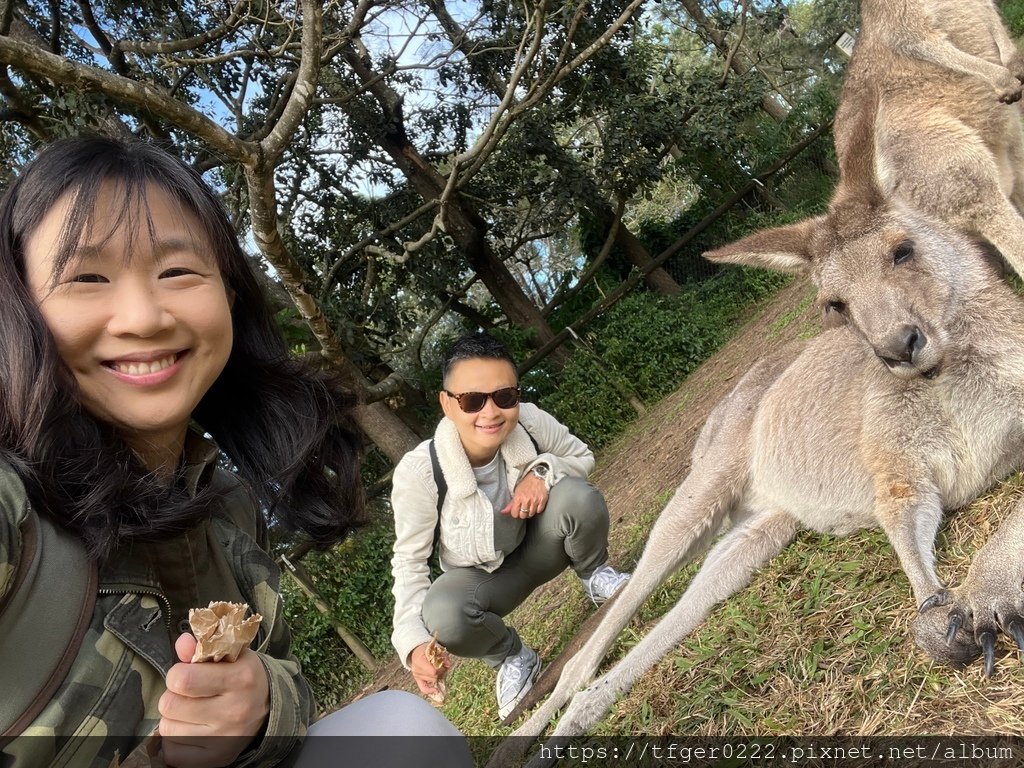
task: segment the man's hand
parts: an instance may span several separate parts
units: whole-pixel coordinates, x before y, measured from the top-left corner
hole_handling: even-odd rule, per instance
[[[412,650],[409,659],[410,669],[420,691],[427,696],[440,693],[437,686],[438,681],[444,678],[452,665],[451,658],[446,658],[444,667],[438,671],[427,658],[426,649],[429,643],[422,643]]]
[[[178,768],[211,768],[228,765],[246,748],[263,727],[269,714],[269,680],[265,669],[257,654],[250,649],[245,649],[235,662],[190,663],[196,644],[195,638],[189,633],[181,635],[175,643],[175,650],[180,661],[171,668],[166,677],[167,689],[160,698],[158,708],[161,715],[159,729],[164,757],[167,763]]]
[[[548,490],[544,480],[530,472],[516,485],[511,502],[501,510],[501,514],[507,514],[515,518],[529,518],[539,514],[544,511],[548,498]]]

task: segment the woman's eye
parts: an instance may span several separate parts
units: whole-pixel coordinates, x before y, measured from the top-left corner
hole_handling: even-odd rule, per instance
[[[70,282],[89,283],[95,283],[108,282],[106,278],[101,275],[92,273],[83,273],[72,277]]]
[[[180,276],[196,274],[193,270],[182,267],[168,269],[161,273],[160,277],[178,277]]]

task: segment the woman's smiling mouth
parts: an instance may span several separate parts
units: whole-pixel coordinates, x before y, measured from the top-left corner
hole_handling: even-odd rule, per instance
[[[188,349],[178,352],[157,352],[158,357],[148,354],[131,355],[124,358],[103,361],[102,365],[121,380],[136,384],[148,385],[161,383],[171,377],[180,367],[181,360],[187,355]]]

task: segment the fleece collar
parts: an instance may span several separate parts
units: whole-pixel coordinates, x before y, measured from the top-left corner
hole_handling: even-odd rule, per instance
[[[448,486],[448,493],[453,498],[464,498],[476,493],[477,487],[475,475],[463,448],[454,422],[445,417],[440,422],[435,432],[435,446],[442,473]],[[519,471],[538,456],[531,440],[525,429],[520,423],[516,427],[509,435],[499,449],[505,463],[507,471]]]

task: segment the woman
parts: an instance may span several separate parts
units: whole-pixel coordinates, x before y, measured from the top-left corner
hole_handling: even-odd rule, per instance
[[[423,694],[437,697],[449,667],[438,668],[428,660],[427,649],[432,637],[456,656],[480,659],[496,670],[495,695],[499,720],[507,718],[527,694],[540,673],[541,659],[503,619],[540,586],[572,567],[595,606],[609,599],[629,578],[608,563],[609,515],[602,493],[585,479],[594,467],[594,455],[587,445],[551,415],[531,403],[521,403],[517,369],[506,347],[493,337],[478,332],[456,340],[443,354],[440,402],[444,415],[433,436],[405,455],[394,471],[392,497],[396,530],[392,567],[395,601],[392,643]],[[436,547],[443,573],[431,583],[427,559]]]
[[[116,752],[123,757],[158,726],[165,760],[172,765],[270,765],[292,758],[314,712],[311,693],[289,648],[262,509],[269,509],[277,521],[327,546],[363,519],[363,500],[359,480],[359,439],[352,416],[353,398],[333,377],[290,360],[260,286],[216,195],[197,174],[151,144],[80,137],[56,142],[29,164],[0,201],[0,439],[0,604],[14,588],[10,576],[23,553],[22,527],[31,512],[74,534],[98,571],[99,587],[91,622],[64,681],[26,730],[3,749],[18,765],[65,764],[106,766]],[[188,632],[187,611],[215,599],[247,603],[264,617],[259,636],[234,662],[189,664],[196,641]],[[370,704],[335,718],[339,733],[358,721]],[[14,665],[32,660],[0,659],[0,688]],[[434,711],[415,710],[409,721],[437,723]],[[236,470],[234,475],[216,467],[219,447]]]

